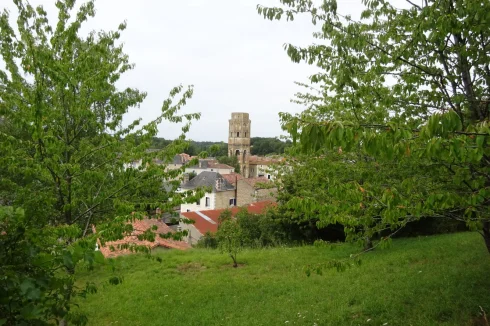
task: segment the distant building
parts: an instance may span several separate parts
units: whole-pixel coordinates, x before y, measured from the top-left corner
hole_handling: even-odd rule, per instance
[[[210,191],[205,193],[204,197],[203,197],[195,203],[183,204],[181,206],[181,212],[187,212],[201,210],[208,210],[228,208],[235,205],[236,201],[235,187],[226,180],[221,174],[217,172],[203,171],[191,180],[184,182],[181,186],[182,191],[200,188],[210,188]]]
[[[265,200],[270,201],[276,201],[277,187],[268,179],[264,177],[259,177],[257,178],[243,178],[242,180],[238,180],[236,185],[237,191],[237,205],[240,206],[247,205],[253,203],[260,202]]]
[[[169,164],[168,163],[166,168],[169,170],[173,170],[181,168],[182,166],[191,160],[191,158],[188,154],[184,153],[182,153],[174,156],[173,160]],[[162,165],[165,162],[161,162]]]
[[[182,153],[174,156],[172,160],[166,163],[166,162],[157,158],[153,158],[153,162],[158,165],[166,165],[166,169],[169,170],[173,170],[181,168],[184,164],[191,160],[191,158],[188,154]],[[126,169],[128,168],[139,169],[142,165],[142,159],[138,159],[124,165]],[[155,150],[149,150],[151,151],[149,152],[153,151]]]
[[[200,174],[200,173],[205,171],[212,172],[217,172],[221,174],[227,174],[234,173],[234,167],[224,164],[219,163],[215,160],[210,160],[200,159],[198,165],[185,168],[185,173],[193,173]]]
[[[270,180],[274,180],[278,173],[274,166],[281,163],[283,159],[255,156],[251,156],[249,159],[249,177],[264,177]]]
[[[241,174],[245,177],[249,177],[249,165],[248,165],[251,147],[250,145],[251,131],[251,121],[248,113],[240,113],[234,112],[229,122],[228,147],[228,156],[237,156],[240,167]]]

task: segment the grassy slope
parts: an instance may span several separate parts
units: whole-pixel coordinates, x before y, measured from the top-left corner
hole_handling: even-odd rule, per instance
[[[231,260],[216,251],[193,250],[187,252],[161,251],[156,254],[164,259],[162,263],[135,255],[116,259],[120,268],[117,273],[124,276],[124,282],[119,286],[103,285],[97,294],[79,300],[81,310],[87,314],[92,325],[315,325],[420,325],[473,325],[481,306],[490,313],[490,258],[479,235],[473,232],[459,234],[396,240],[391,248],[366,254],[360,267],[351,268],[345,272],[327,271],[323,276],[315,275],[307,277],[303,270],[304,265],[347,256],[359,249],[349,245],[342,245],[334,249],[310,247],[280,248],[242,252],[238,260],[246,265],[235,270],[229,266]],[[102,268],[93,273],[80,272],[85,280],[95,279],[101,282],[113,274]]]

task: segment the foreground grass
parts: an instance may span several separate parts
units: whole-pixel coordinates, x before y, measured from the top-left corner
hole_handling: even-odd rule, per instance
[[[334,249],[307,246],[244,251],[238,258],[245,265],[234,270],[228,258],[216,251],[194,249],[186,252],[172,251],[160,251],[155,254],[163,259],[162,263],[137,255],[118,258],[116,275],[123,276],[124,282],[117,286],[101,285],[97,294],[78,300],[81,312],[87,314],[91,325],[484,325],[480,317],[480,306],[490,313],[490,258],[479,235],[475,232],[396,240],[391,248],[372,252],[363,256],[362,266],[351,268],[344,272],[327,271],[322,275],[305,276],[304,265],[328,261],[330,259],[347,257],[359,249],[350,245],[341,245]],[[78,272],[84,281],[104,282],[114,274],[106,268],[99,268],[94,272]]]

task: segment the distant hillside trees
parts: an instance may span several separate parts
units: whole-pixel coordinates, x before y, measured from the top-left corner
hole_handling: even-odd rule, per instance
[[[292,144],[291,140],[283,141],[277,138],[252,137],[251,140],[251,154],[262,156],[274,154],[283,154],[286,148],[290,147]],[[189,146],[183,150],[184,152],[192,156],[196,156],[202,152],[207,152],[209,156],[215,157],[226,156],[228,155],[227,148],[228,150],[228,144],[224,142],[200,141],[190,141]],[[162,149],[173,141],[168,140],[158,137],[153,137],[151,147],[157,149]]]
[[[270,138],[252,137],[251,140],[251,146],[252,144],[251,153],[252,155],[256,155],[263,156],[273,154],[283,154],[286,148],[292,145],[290,140],[284,142],[277,138]]]

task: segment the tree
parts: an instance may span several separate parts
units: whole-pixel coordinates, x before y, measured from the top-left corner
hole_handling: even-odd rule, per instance
[[[186,146],[185,135],[193,119],[199,118],[199,114],[178,115],[179,110],[193,94],[192,88],[175,87],[163,103],[161,113],[151,122],[140,127],[140,118],[127,126],[122,125],[124,115],[130,108],[139,106],[147,94],[134,89],[117,90],[116,83],[121,75],[134,67],[117,41],[127,24],[121,23],[116,31],[91,33],[84,37],[79,34],[80,25],[95,14],[94,1],[85,2],[70,20],[75,4],[73,0],[57,1],[58,21],[54,28],[48,23],[47,14],[41,6],[34,8],[24,0],[14,0],[19,16],[15,28],[9,24],[9,14],[6,10],[0,14],[0,55],[6,67],[0,71],[0,116],[4,117],[0,129],[0,204],[14,207],[0,209],[5,212],[0,215],[0,247],[16,249],[0,250],[0,261],[9,263],[0,267],[1,289],[12,294],[11,301],[0,300],[1,323],[14,324],[32,324],[58,321],[61,325],[69,322],[84,323],[85,319],[70,312],[72,296],[95,291],[91,284],[86,290],[75,287],[75,269],[78,263],[86,262],[90,268],[97,260],[94,252],[96,237],[103,241],[119,239],[132,230],[127,221],[142,217],[148,206],[166,211],[183,201],[195,201],[194,195],[174,193],[180,181],[170,181],[171,189],[163,192],[164,180],[174,180],[181,171],[166,171],[154,163],[155,158],[168,162]],[[149,151],[159,124],[165,120],[172,122],[185,122],[180,138],[158,151]],[[144,161],[139,169],[130,168],[128,164],[139,159]],[[91,234],[90,224],[97,224],[98,235]],[[116,277],[111,283],[120,282]]]
[[[209,152],[212,157],[217,157],[226,156],[227,154],[227,148],[228,148],[227,144],[221,143],[217,144],[215,144],[210,146],[209,148]]]
[[[285,142],[282,141],[277,138],[272,138],[252,137],[251,140],[251,146],[252,144],[251,153],[253,155],[261,155],[263,156],[271,154],[283,154],[286,148],[291,145],[290,139]]]
[[[220,223],[216,234],[216,238],[218,242],[218,246],[221,252],[229,255],[233,261],[233,266],[234,268],[238,267],[237,259],[237,255],[242,249],[242,232],[240,226],[236,220],[231,217],[231,211],[225,210],[220,216]]]
[[[236,156],[221,156],[217,158],[217,159],[219,163],[226,164],[233,167],[235,172],[238,173],[240,173],[240,165],[238,161],[238,157]]]
[[[351,190],[344,195],[355,199],[356,205],[364,204],[364,196],[370,199],[370,207],[378,209],[377,219],[361,235],[378,233],[387,228],[395,232],[408,222],[426,217],[449,218],[465,221],[470,228],[480,230],[490,253],[490,192],[488,187],[490,183],[489,114],[490,77],[488,49],[490,39],[489,20],[481,13],[490,11],[490,3],[457,0],[425,1],[420,5],[407,1],[406,8],[397,8],[385,0],[363,1],[365,8],[359,21],[338,13],[336,0],[325,1],[319,8],[311,0],[281,0],[282,8],[258,7],[258,12],[268,19],[293,19],[298,14],[310,14],[313,24],[321,24],[321,29],[315,35],[321,42],[304,48],[286,45],[287,54],[295,62],[303,61],[317,66],[321,71],[311,76],[305,92],[297,94],[295,101],[307,106],[299,115],[281,114],[283,126],[290,134],[300,151],[313,158],[329,152],[361,153],[381,166],[390,166],[399,171],[408,170],[391,179],[380,176],[382,182],[360,188],[355,186],[356,180],[351,180]],[[334,212],[326,211],[319,217],[326,222],[334,220]],[[296,201],[296,207],[310,213],[317,209]],[[356,221],[358,216],[341,207],[342,211]]]

